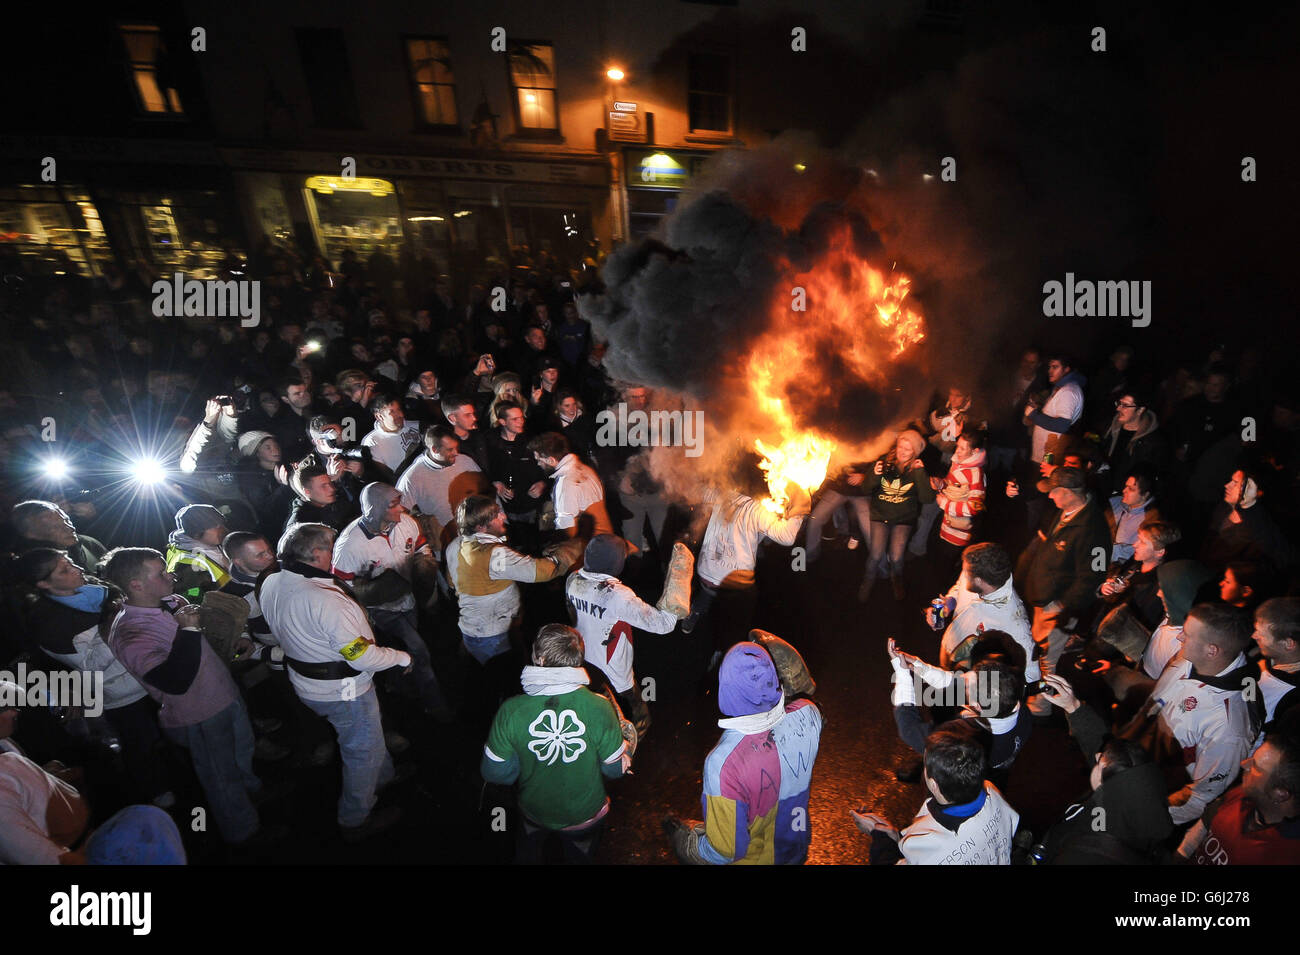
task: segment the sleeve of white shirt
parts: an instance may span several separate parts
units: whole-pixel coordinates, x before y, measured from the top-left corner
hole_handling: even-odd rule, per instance
[[[668,611],[660,610],[644,602],[629,588],[623,587],[619,588],[620,600],[618,611],[619,617],[635,627],[650,633],[665,634],[673,631],[679,621],[675,615]]]
[[[443,562],[450,585],[454,593],[459,591],[458,578],[460,549],[465,539],[465,536],[458,536],[449,543],[443,555]]]
[[[1243,740],[1231,733],[1221,733],[1217,739],[1200,739],[1196,745],[1196,759],[1189,769],[1192,779],[1190,783],[1171,796],[1170,817],[1178,825],[1199,819],[1210,802],[1222,794],[1237,776],[1240,764],[1248,748]]]
[[[775,543],[785,546],[789,546],[793,544],[803,523],[803,516],[783,519],[756,502],[754,512],[758,515],[759,525],[765,535]]]
[[[349,546],[351,540],[350,536],[341,535],[336,542],[332,556],[332,571],[350,576],[355,575],[363,570],[369,571],[368,561],[362,561],[356,549]]]
[[[411,489],[412,485],[411,476],[416,469],[410,466],[398,479],[395,485],[395,489],[400,493],[402,506],[410,510],[416,510],[416,501]]]
[[[1068,386],[1058,390],[1044,406],[1043,413],[1049,417],[1067,418],[1073,423],[1078,420],[1083,408],[1083,398],[1081,390],[1074,386]]]
[[[505,545],[493,549],[490,556],[489,577],[496,580],[508,580],[527,583],[538,582],[538,563],[544,561],[552,570],[557,564],[548,558],[535,558],[516,552]]]
[[[365,613],[357,603],[341,593],[324,592],[321,601],[314,603],[313,609],[318,611],[315,622],[317,632],[328,633],[331,648],[355,669],[362,671],[378,671],[393,667],[410,665],[411,659],[407,652],[376,645],[370,625]]]

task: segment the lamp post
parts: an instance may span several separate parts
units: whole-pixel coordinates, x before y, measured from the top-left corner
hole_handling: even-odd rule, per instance
[[[610,181],[611,193],[610,228],[611,244],[617,244],[625,240],[626,201],[623,179],[623,157],[621,152],[614,147],[610,134],[610,116],[615,98],[615,87],[625,80],[626,75],[623,69],[615,65],[610,65],[606,71],[604,114],[604,121],[606,132],[606,142],[610,158]]]

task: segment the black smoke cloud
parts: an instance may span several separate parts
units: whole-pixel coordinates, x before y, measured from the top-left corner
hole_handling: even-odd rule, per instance
[[[847,235],[855,255],[887,273],[890,268],[887,251],[860,204],[861,173],[826,155],[814,158],[809,147],[787,142],[753,152],[726,157],[698,191],[667,224],[663,239],[649,239],[627,246],[610,257],[605,268],[606,295],[583,307],[597,334],[610,342],[606,363],[614,377],[680,393],[701,403],[720,430],[760,435],[764,426],[744,403],[747,397],[745,358],[781,313],[772,303],[789,302],[798,278],[826,254],[835,240]],[[868,432],[883,430],[917,398],[917,378],[908,365],[900,365],[896,383],[867,382],[854,375],[839,352],[843,344],[816,325],[816,302],[808,313],[789,312],[788,322],[806,323],[801,336],[818,355],[818,380],[798,381],[783,395],[800,424],[856,444]],[[872,321],[864,302],[863,325]],[[794,169],[798,158],[806,171]],[[826,383],[835,384],[828,398]]]

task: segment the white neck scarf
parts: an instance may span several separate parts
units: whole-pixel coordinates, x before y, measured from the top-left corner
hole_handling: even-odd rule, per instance
[[[521,681],[524,692],[531,696],[558,695],[571,692],[590,683],[589,675],[583,667],[561,667],[525,666],[521,675]]]
[[[745,735],[749,735],[766,732],[779,723],[785,717],[785,699],[783,691],[775,706],[768,711],[747,715],[725,718],[718,720],[718,727],[725,729],[730,729],[738,731]]]

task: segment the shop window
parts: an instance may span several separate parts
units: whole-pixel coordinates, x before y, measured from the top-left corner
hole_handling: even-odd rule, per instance
[[[546,43],[521,42],[513,44],[507,53],[517,129],[521,135],[556,133],[558,128],[553,45]]]
[[[680,193],[668,191],[654,191],[643,189],[628,189],[629,238],[636,239],[651,235],[658,229],[663,220],[675,210]]]
[[[315,126],[320,128],[361,129],[360,112],[351,73],[345,40],[341,30],[333,28],[303,28],[296,31],[297,43],[310,98]]]
[[[717,133],[730,133],[732,129],[732,101],[729,57],[724,55],[707,53],[695,53],[688,56],[688,105],[690,132]]]
[[[75,191],[62,191],[48,186],[0,189],[0,249],[18,254],[26,269],[34,274],[75,274],[88,277],[99,274],[112,255],[98,210],[87,194]]]
[[[313,176],[308,179],[306,192],[310,214],[318,231],[318,240],[328,259],[337,264],[345,250],[350,249],[365,260],[381,249],[396,260],[400,252],[403,234],[400,211],[393,184],[387,180],[368,178],[345,179],[333,176]]]
[[[151,24],[125,24],[120,26],[120,33],[126,49],[131,78],[139,108],[147,114],[182,116],[184,112],[179,95],[175,87],[173,69],[159,27]]]
[[[215,278],[229,256],[233,259],[240,258],[234,249],[243,245],[236,237],[242,234],[230,196],[226,193],[204,190],[176,190],[165,193],[151,192],[120,192],[111,194],[122,207],[135,207],[134,226],[129,223],[136,247],[146,254],[162,272],[180,271],[199,279]]]
[[[452,68],[449,47],[443,38],[408,38],[406,42],[407,55],[415,96],[418,124],[428,127],[456,127],[458,123],[454,75]]]

